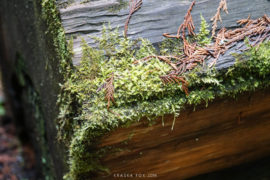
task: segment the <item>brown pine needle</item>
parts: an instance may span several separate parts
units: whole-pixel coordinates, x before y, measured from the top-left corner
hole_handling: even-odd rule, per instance
[[[183,35],[184,50],[184,54],[188,57],[192,56],[194,53],[196,49],[196,44],[191,44],[186,40],[184,36]]]
[[[191,35],[195,35],[195,31],[194,33],[195,28],[192,17],[191,12],[195,4],[195,0],[194,0],[190,6],[184,18],[184,22],[179,26],[177,33],[177,35],[171,35],[168,33],[164,33],[163,36],[169,38],[180,38],[180,37],[184,38],[185,37],[185,33],[187,29],[188,30],[188,34]],[[182,36],[179,34],[182,33]]]
[[[195,29],[195,28],[192,17],[191,12],[193,8],[193,7],[195,4],[195,0],[194,0],[190,6],[187,12],[187,13],[184,18],[184,22],[180,25],[177,32],[177,36],[179,39],[181,31],[182,33],[182,38],[186,37],[185,36],[185,32],[187,28],[189,35],[195,35],[194,31]]]
[[[250,20],[251,15],[250,17],[250,14],[247,19],[242,19],[237,21],[237,22],[239,25],[248,24],[253,21]]]
[[[129,14],[127,19],[125,23],[124,33],[124,37],[127,37],[128,25],[132,15],[139,9],[140,9],[143,2],[141,1],[143,0],[130,0],[129,9]]]
[[[180,85],[180,84],[182,85],[182,89],[188,97],[189,93],[188,92],[188,83],[185,79],[184,77],[180,77],[176,75],[178,74],[168,74],[170,75],[166,75],[160,76],[160,78],[164,84],[167,84],[176,83]]]
[[[116,102],[114,100],[114,87],[113,83],[114,79],[114,73],[112,73],[111,77],[106,80],[105,90],[106,94],[106,96],[105,97],[108,102],[107,104],[107,108],[109,111],[110,106],[110,102],[114,102],[112,103]]]
[[[163,33],[163,36],[169,38],[180,38],[176,35],[171,35],[168,33]]]
[[[221,0],[217,9],[217,11],[215,15],[211,18],[211,21],[213,21],[212,26],[212,37],[216,36],[215,35],[216,29],[217,29],[217,25],[218,21],[222,22],[222,19],[220,14],[222,9],[225,13],[229,14],[228,13],[227,4],[226,0]]]
[[[170,61],[171,58],[180,60],[179,59],[179,58],[175,56],[156,56],[152,55],[154,56],[148,56],[138,60],[134,61],[133,64],[138,64],[140,62],[150,60],[154,58],[156,58],[162,61],[163,61],[168,64],[175,70],[177,70],[177,68],[175,64]]]
[[[195,43],[190,43],[186,40],[185,35],[185,30],[184,25],[180,27],[178,31],[178,35],[170,35],[167,33],[162,34],[166,37],[171,38],[177,38],[182,37],[184,46],[183,49],[184,52],[182,56],[162,56],[154,55],[148,56],[134,62],[132,64],[136,64],[142,61],[147,61],[156,58],[169,64],[172,66],[173,70],[166,75],[160,76],[161,81],[165,84],[169,84],[174,83],[180,84],[183,92],[188,96],[188,83],[183,76],[183,72],[184,73],[193,69],[199,64],[204,62],[206,59],[211,58],[210,60],[212,60],[209,64],[210,67],[214,66],[219,58],[223,54],[237,43],[244,40],[245,38],[249,38],[249,41],[253,43],[252,46],[257,46],[261,43],[267,39],[270,39],[270,19],[266,14],[260,18],[255,20],[251,20],[250,17],[237,21],[242,27],[237,28],[232,30],[228,30],[223,28],[218,32],[215,38],[215,42],[205,47],[201,47]],[[223,9],[227,14],[227,9],[226,0],[221,0],[221,2],[216,16],[215,21],[221,21],[220,12]],[[188,12],[190,12],[194,4],[192,4]],[[173,58],[173,64],[171,61]],[[182,33],[182,36],[179,34]]]

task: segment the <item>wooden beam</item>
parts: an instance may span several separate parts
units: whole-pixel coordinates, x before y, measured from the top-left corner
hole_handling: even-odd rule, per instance
[[[105,137],[104,138],[100,147],[112,147],[122,149],[118,152],[107,156],[103,158],[103,164],[111,169],[111,175],[107,179],[117,176],[127,174],[135,176],[138,174],[151,175],[156,174],[158,179],[184,179],[201,174],[229,167],[265,156],[270,154],[270,136],[269,132],[270,126],[270,91],[268,90],[251,93],[242,95],[236,100],[228,98],[218,100],[210,104],[208,108],[201,106],[194,113],[191,109],[184,112],[176,119],[176,123],[173,131],[171,131],[172,120],[172,116],[165,117],[165,125],[163,128],[160,118],[157,124],[149,127],[146,123],[138,123],[126,128],[118,129]]]
[[[93,39],[89,36],[100,36],[103,24],[107,22],[111,23],[112,28],[119,27],[120,32],[123,32],[125,21],[128,15],[128,6],[123,6],[123,9],[117,12],[110,10],[116,6],[120,6],[120,2],[124,3],[128,3],[129,0],[102,0],[90,1],[86,3],[82,3],[81,0],[75,0],[65,8],[60,5],[66,2],[65,0],[58,0],[63,25],[68,37],[74,36],[74,50],[75,54],[74,59],[74,64],[78,64],[81,56],[81,50],[80,46],[81,38],[85,39],[89,45],[94,45]],[[178,26],[182,23],[187,10],[192,1],[180,0],[144,0],[141,9],[132,16],[129,26],[128,36],[133,39],[141,37],[149,39],[153,43],[157,43],[163,40],[162,33],[176,33]],[[250,14],[252,19],[259,18],[265,14],[269,15],[270,1],[264,0],[259,0],[255,1],[251,0],[227,0],[229,14],[222,13],[223,22],[219,27],[233,28],[237,26],[236,21],[240,19],[247,18]],[[192,12],[194,23],[198,32],[200,25],[200,14],[202,14],[210,25],[210,19],[216,12],[220,0],[198,0]]]

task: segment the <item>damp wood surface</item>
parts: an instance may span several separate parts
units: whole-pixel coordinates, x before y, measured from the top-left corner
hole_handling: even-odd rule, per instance
[[[74,53],[73,61],[75,65],[79,64],[81,56],[81,47],[80,49],[81,38],[85,39],[88,44],[95,47],[95,45],[91,36],[99,36],[101,32],[104,23],[110,22],[112,28],[119,27],[119,31],[121,35],[124,29],[125,22],[129,12],[128,4],[129,0],[99,0],[91,1],[75,0],[71,1],[67,0],[57,0],[57,2],[61,16],[63,26],[68,39],[73,36],[74,40]],[[143,0],[142,7],[134,14],[133,14],[129,24],[128,37],[135,39],[140,38],[140,37],[149,39],[153,43],[159,43],[164,39],[162,35],[164,33],[170,33],[175,34],[179,26],[183,21],[186,12],[192,1],[182,0]],[[237,27],[236,21],[240,19],[247,18],[250,14],[252,19],[257,19],[265,14],[269,15],[270,1],[266,0],[227,0],[229,14],[221,13],[222,19],[222,23],[218,23],[218,28],[224,27],[229,28],[233,28]],[[192,12],[192,15],[195,26],[195,31],[198,33],[201,21],[200,17],[201,13],[211,26],[210,20],[215,14],[220,1],[221,0],[197,0]],[[232,65],[234,60],[232,56],[225,56],[220,56],[220,58],[216,65],[218,69],[226,68]]]
[[[236,99],[227,98],[217,100],[210,104],[208,108],[202,106],[197,108],[195,112],[191,109],[184,110],[177,119],[173,131],[171,129],[173,117],[168,115],[164,117],[165,126],[162,126],[161,117],[155,125],[150,126],[144,121],[134,124],[127,128],[120,128],[103,137],[100,147],[112,147],[118,150],[113,153],[106,156],[102,159],[103,164],[110,169],[110,175],[103,177],[109,179],[116,176],[128,174],[134,176],[141,174],[152,176],[156,175],[158,179],[186,179],[201,174],[206,173],[240,164],[266,156],[270,154],[270,136],[269,132],[270,126],[270,91],[268,89],[250,93],[242,94]]]

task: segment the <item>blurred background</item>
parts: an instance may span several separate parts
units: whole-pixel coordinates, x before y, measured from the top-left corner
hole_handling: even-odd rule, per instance
[[[11,114],[5,106],[5,98],[3,90],[2,80],[2,76],[0,72],[0,180],[35,180],[37,176],[35,169],[35,154],[31,144],[27,139],[28,138],[18,136],[18,132],[15,124],[11,117]]]

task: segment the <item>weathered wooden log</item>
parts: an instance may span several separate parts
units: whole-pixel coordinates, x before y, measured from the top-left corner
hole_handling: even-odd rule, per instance
[[[41,1],[7,1],[3,0],[0,4],[0,62],[4,88],[9,108],[12,112],[14,118],[18,125],[17,128],[22,130],[24,135],[28,133],[36,151],[36,161],[39,176],[34,179],[62,179],[65,168],[65,153],[66,151],[60,143],[56,143],[56,126],[55,121],[58,115],[58,108],[56,105],[57,98],[59,91],[59,84],[63,78],[59,70],[59,63],[61,58],[57,52],[56,37],[50,32],[43,13],[46,7],[42,7]],[[51,14],[50,15],[57,20],[57,14]],[[53,29],[56,31],[59,29]]]
[[[113,0],[106,0],[90,1],[86,3],[83,3],[79,0],[69,4],[64,8],[60,8],[62,23],[68,38],[73,37],[74,39],[74,50],[75,54],[73,60],[74,64],[78,64],[81,57],[81,38],[85,39],[89,45],[93,45],[94,42],[91,36],[100,36],[103,25],[109,22],[113,29],[119,27],[120,32],[124,31],[124,26],[128,13],[128,0],[123,1]],[[164,33],[176,33],[179,25],[182,23],[187,10],[190,5],[191,1],[167,0],[149,0],[143,1],[143,5],[140,10],[133,15],[129,25],[128,36],[134,39],[141,37],[149,39],[152,43],[156,43],[160,42],[164,39],[162,35]],[[233,28],[237,27],[236,21],[240,19],[247,18],[250,14],[253,19],[261,17],[265,14],[269,14],[270,3],[266,0],[254,1],[245,1],[247,0],[234,1],[228,0],[229,13],[228,15],[222,14],[222,23],[219,27]],[[201,20],[200,18],[200,14],[211,24],[210,19],[214,16],[220,0],[203,0],[197,2],[192,12],[196,32],[200,31],[199,30]],[[118,6],[121,7],[119,11],[114,11]],[[57,2],[60,3],[66,2],[58,0]]]
[[[266,104],[262,105],[248,106],[251,110],[246,109],[248,98],[244,95],[241,100],[224,103],[224,99],[216,102],[211,106],[206,109],[193,112],[187,111],[181,114],[180,118],[176,120],[177,126],[172,133],[170,129],[173,123],[172,116],[164,117],[168,124],[163,128],[159,119],[157,124],[150,127],[146,124],[140,123],[132,125],[128,128],[121,128],[116,130],[102,138],[99,149],[119,149],[119,151],[113,154],[105,155],[101,160],[104,166],[110,169],[110,174],[108,174],[98,176],[108,179],[126,177],[155,177],[159,179],[184,179],[201,174],[228,167],[250,160],[267,155],[269,151],[268,143],[269,139],[267,135],[261,135],[265,138],[261,141],[256,139],[256,133],[264,133],[260,129],[267,126],[268,122],[268,114],[264,119],[262,116],[269,108]],[[115,1],[91,1],[84,4],[76,2],[69,4],[65,7],[60,9],[63,25],[66,31],[67,37],[73,37],[75,55],[72,62],[78,66],[82,55],[81,46],[81,40],[84,39],[90,46],[96,46],[91,36],[101,36],[102,27],[105,22],[110,22],[113,29],[119,26],[120,32],[124,29],[124,25],[128,12],[127,7],[117,12],[113,12],[112,8],[119,2]],[[140,37],[147,38],[153,43],[160,43],[163,38],[161,35],[166,32],[175,34],[183,18],[190,4],[190,2],[182,1],[146,1],[140,10],[133,15],[129,25],[128,36],[133,39]],[[267,8],[270,4],[264,0],[260,3],[243,1],[228,1],[229,11],[229,15],[223,16],[223,21],[220,27],[233,28],[237,27],[236,21],[247,17],[251,13],[250,6],[260,9],[251,12],[254,19],[268,13]],[[200,20],[199,15],[202,14],[206,19],[210,20],[215,13],[219,1],[198,1],[192,12],[195,26],[199,28]],[[216,69],[221,71],[234,65],[235,58],[231,54],[247,48],[240,41],[236,46],[228,51],[217,60]],[[254,117],[257,116],[262,119],[263,125],[247,123],[240,128],[243,111],[249,114],[247,118],[254,122]],[[75,177],[82,178],[89,176],[87,172],[80,171]],[[251,142],[250,148],[244,145]],[[258,112],[252,113],[258,107]],[[230,139],[234,139],[236,143],[230,141]],[[201,142],[201,138],[206,140]],[[240,158],[236,157],[241,154]],[[225,114],[220,118],[221,114]],[[240,137],[236,136],[240,133]],[[227,106],[233,109],[226,108]],[[263,107],[267,109],[260,109]]]
[[[246,79],[239,79],[254,84],[254,88],[249,84],[248,88],[243,87],[244,91],[257,90],[254,92],[236,93],[236,100],[229,96],[224,96],[216,99],[206,108],[201,105],[194,112],[191,107],[187,107],[175,121],[173,116],[165,115],[164,119],[165,123],[163,128],[160,117],[151,127],[144,118],[138,122],[124,124],[119,123],[119,127],[97,137],[98,142],[92,142],[92,135],[84,125],[86,119],[79,119],[79,115],[89,111],[90,107],[80,108],[87,102],[81,102],[76,95],[71,93],[68,105],[60,113],[57,105],[57,99],[61,102],[63,96],[67,91],[63,91],[69,84],[74,76],[72,67],[66,41],[73,39],[73,65],[79,66],[82,56],[81,42],[83,38],[89,46],[97,47],[92,37],[100,37],[104,23],[110,22],[113,29],[119,27],[120,32],[124,31],[124,26],[128,13],[128,0],[97,0],[93,1],[73,0],[51,0],[20,2],[10,0],[1,2],[0,9],[0,16],[1,66],[7,93],[11,102],[17,98],[22,107],[25,124],[28,129],[36,146],[38,159],[44,172],[43,176],[52,179],[61,179],[68,172],[66,179],[90,179],[95,178],[116,179],[128,176],[137,177],[153,177],[159,179],[183,179],[225,168],[256,159],[270,154],[270,136],[268,132],[270,125],[270,97],[267,79],[269,72],[263,69],[263,76],[259,70],[254,71],[254,76],[259,82],[251,80],[243,71]],[[167,0],[148,0],[143,2],[142,8],[133,15],[129,25],[128,35],[131,39],[146,38],[154,44],[158,44],[164,39],[162,33],[176,33],[178,27],[182,22],[191,1]],[[250,16],[254,19],[261,17],[265,14],[269,14],[270,2],[266,0],[251,1],[243,0],[236,1],[228,0],[229,15],[222,14],[222,24],[218,27],[237,28],[236,21]],[[194,23],[198,32],[201,20],[201,13],[210,25],[210,19],[214,15],[219,4],[218,0],[202,0],[197,2],[192,12]],[[235,57],[230,54],[234,52],[240,52],[247,47],[241,41],[217,60],[216,69],[226,78],[222,71],[235,65]],[[70,124],[74,131],[66,130],[67,136],[71,136],[66,146],[56,139],[56,134]],[[101,167],[97,162],[110,170],[105,173],[100,173]],[[69,117],[71,120],[64,119],[70,107],[73,111]],[[206,83],[199,90],[203,90],[211,85]],[[66,165],[68,153],[70,167]],[[115,114],[108,106],[108,113]],[[61,95],[59,84],[63,84],[62,88]],[[180,97],[181,93],[176,93],[175,97]],[[157,99],[150,97],[149,102]],[[268,68],[267,62],[262,68]],[[132,102],[135,108],[137,102]],[[13,108],[15,115],[17,110]],[[175,124],[172,132],[172,124]],[[60,100],[57,97],[60,93]]]
[[[237,100],[229,99],[220,99],[210,104],[208,108],[202,106],[193,111],[193,109],[189,109],[182,113],[177,119],[173,132],[171,129],[173,116],[164,117],[165,125],[163,128],[160,117],[156,124],[149,127],[147,123],[142,122],[134,124],[127,128],[120,128],[104,137],[100,147],[109,146],[121,149],[121,151],[106,156],[102,159],[104,164],[111,170],[111,175],[103,178],[110,179],[114,177],[128,176],[139,177],[154,177],[158,179],[184,179],[201,174],[225,168],[259,158],[268,155],[270,151],[270,136],[268,132],[270,125],[270,115],[269,111],[270,95],[268,90],[245,94],[237,98]]]

